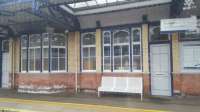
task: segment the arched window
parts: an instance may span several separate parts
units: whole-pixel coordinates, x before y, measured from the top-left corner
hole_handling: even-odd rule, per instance
[[[82,36],[82,51],[81,49],[82,53],[82,70],[85,71],[95,71],[96,69],[96,46],[95,42],[96,44],[95,40],[96,41],[95,37],[95,33],[83,33]]]
[[[129,42],[130,35],[128,31],[126,30],[119,30],[114,32],[113,43],[113,71],[130,71],[130,56],[129,58],[130,52],[129,53],[130,46],[129,46],[130,44],[130,40]]]
[[[104,31],[103,34],[103,70],[109,72],[111,71],[111,32],[109,31]]]

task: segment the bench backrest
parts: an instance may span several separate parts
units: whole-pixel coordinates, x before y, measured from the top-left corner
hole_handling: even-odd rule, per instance
[[[144,92],[143,91],[143,81],[142,77],[115,77],[107,76],[103,76],[102,78],[101,85],[102,87],[113,88],[123,89],[129,91],[140,93]]]

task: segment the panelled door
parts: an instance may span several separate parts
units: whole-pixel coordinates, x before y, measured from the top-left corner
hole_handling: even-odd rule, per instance
[[[151,80],[151,89],[152,95],[166,96],[170,96],[172,95],[171,84],[171,80],[170,57],[170,48],[169,44],[157,44],[155,45],[151,45],[150,48],[150,60]]]

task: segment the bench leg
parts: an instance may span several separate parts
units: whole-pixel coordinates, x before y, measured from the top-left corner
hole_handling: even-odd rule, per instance
[[[143,93],[141,93],[141,101],[143,101]]]

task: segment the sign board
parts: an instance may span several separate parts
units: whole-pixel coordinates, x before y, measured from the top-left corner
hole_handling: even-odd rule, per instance
[[[183,18],[169,19],[165,19],[161,20],[161,31],[162,33],[167,32],[169,33],[172,32],[188,31],[196,31],[197,29],[197,17],[195,16],[193,16],[189,18]]]

